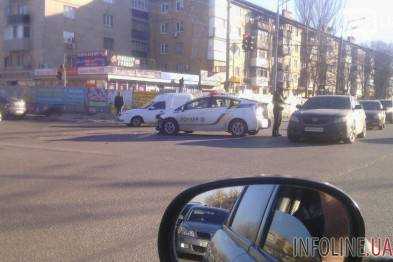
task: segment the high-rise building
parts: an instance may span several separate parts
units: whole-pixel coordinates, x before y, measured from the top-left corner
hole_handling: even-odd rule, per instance
[[[0,57],[1,61],[0,72],[1,76],[0,81],[6,84],[33,85],[34,69],[45,68],[57,68],[65,62],[69,64],[75,53],[108,50],[121,55],[136,55],[147,58],[148,44],[148,7],[147,0],[132,1],[128,0],[65,0],[61,1],[51,0],[34,1],[30,0],[1,0],[0,5],[0,25],[2,34],[0,36]]]

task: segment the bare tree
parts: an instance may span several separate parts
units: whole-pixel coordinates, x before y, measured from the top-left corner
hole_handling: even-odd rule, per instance
[[[325,89],[327,80],[326,76],[329,65],[327,61],[328,41],[329,34],[336,32],[339,22],[342,21],[342,14],[345,4],[345,0],[295,0],[296,6],[296,10],[298,18],[301,23],[305,24],[307,28],[311,27],[314,35],[310,38],[310,33],[306,28],[306,36],[304,48],[305,48],[303,62],[306,73],[303,73],[303,77],[307,77],[307,84],[310,77],[313,82],[313,90],[314,94],[318,90]]]
[[[389,94],[389,90],[391,87],[391,80],[393,76],[393,44],[387,44],[383,42],[373,42],[369,45],[374,51],[375,76],[374,80],[375,86],[375,94],[377,98],[386,98]]]
[[[230,210],[233,206],[240,194],[240,191],[236,189],[232,189],[228,190],[220,190],[211,195],[209,195],[205,200],[205,202],[208,206],[213,207],[222,208]]]

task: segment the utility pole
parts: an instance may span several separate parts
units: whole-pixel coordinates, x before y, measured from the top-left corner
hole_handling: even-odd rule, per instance
[[[67,76],[66,61],[66,54],[64,54],[63,59],[63,82],[64,88],[67,88]]]
[[[274,93],[278,92],[277,91],[278,73],[278,55],[279,41],[280,23],[280,0],[277,0],[277,4],[276,23],[276,35],[274,59],[274,80],[273,85]]]
[[[230,32],[231,34],[230,27],[231,25],[230,20],[231,16],[230,14],[231,4],[231,0],[227,0],[227,12],[226,35],[226,68],[225,87],[225,91],[228,92],[230,83],[229,79],[230,73]]]

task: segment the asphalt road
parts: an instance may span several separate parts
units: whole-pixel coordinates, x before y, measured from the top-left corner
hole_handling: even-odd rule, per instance
[[[157,261],[156,236],[162,213],[173,197],[183,189],[196,184],[220,178],[255,176],[262,174],[275,174],[311,178],[330,182],[346,190],[358,203],[366,220],[368,236],[393,236],[391,223],[393,215],[393,125],[382,131],[369,131],[368,138],[353,145],[317,144],[290,144],[285,137],[272,139],[266,131],[257,137],[234,139],[224,134],[200,134],[165,137],[155,135],[152,128],[131,129],[101,124],[80,125],[76,123],[36,122],[24,121],[0,122],[0,261]]]

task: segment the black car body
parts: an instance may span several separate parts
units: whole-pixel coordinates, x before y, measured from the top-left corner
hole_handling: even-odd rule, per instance
[[[366,115],[366,120],[368,128],[377,127],[381,129],[385,128],[386,115],[382,105],[380,101],[376,100],[362,100],[364,101],[360,101],[360,103],[365,111]]]
[[[354,98],[350,96],[315,96],[306,101],[304,105],[300,107],[298,111],[294,112],[289,122],[288,129],[288,137],[291,141],[296,142],[304,138],[321,138],[338,141],[342,140],[346,141],[355,137],[365,135],[366,126],[365,117],[366,119],[365,112]]]
[[[205,206],[194,206],[189,211],[183,221],[177,229],[176,234],[176,247],[178,254],[185,255],[192,255],[203,256],[212,237],[218,229],[222,228],[223,223],[224,223],[229,215],[229,211],[224,209],[204,207]]]
[[[390,121],[388,122],[393,123],[393,99],[389,99],[385,100],[380,100],[386,113],[386,121]]]
[[[23,117],[26,113],[27,111],[26,102],[22,99],[11,97],[0,96],[0,112],[4,118],[11,117]]]

